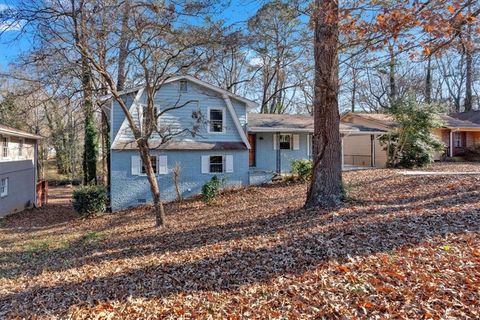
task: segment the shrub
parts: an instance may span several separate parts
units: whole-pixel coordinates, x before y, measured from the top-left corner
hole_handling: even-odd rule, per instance
[[[444,124],[439,116],[442,107],[438,105],[423,104],[416,101],[414,96],[410,96],[403,100],[399,100],[394,102],[388,111],[395,121],[396,125],[393,131],[382,135],[379,139],[381,144],[387,152],[388,159],[387,164],[388,167],[396,167],[411,168],[416,166],[421,167],[433,161],[433,156],[436,151],[440,151],[444,149],[444,145],[431,134],[432,129],[440,127]]]
[[[76,211],[83,217],[88,217],[97,213],[104,212],[106,209],[107,193],[106,189],[102,186],[91,185],[89,186],[83,186],[74,190],[72,197],[73,199],[73,206]]]
[[[474,145],[465,149],[465,151],[464,156],[467,161],[480,161],[480,144],[475,144],[477,145]]]
[[[211,178],[211,180],[206,183],[202,186],[202,198],[204,202],[208,204],[212,202],[212,201],[219,193],[224,180],[222,179],[220,180],[216,175]]]
[[[313,164],[311,160],[303,159],[296,159],[291,161],[291,167],[292,173],[296,175],[300,180],[305,181],[311,178],[312,174],[312,172]]]

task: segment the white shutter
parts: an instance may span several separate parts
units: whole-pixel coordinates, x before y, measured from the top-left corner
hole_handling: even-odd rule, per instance
[[[273,149],[276,150],[277,150],[278,145],[277,142],[277,134],[275,133],[273,133]]]
[[[226,162],[225,160],[226,167],[225,172],[228,173],[232,173],[234,171],[233,164],[233,155],[226,155]]]
[[[294,134],[293,137],[293,150],[299,150],[299,136],[298,134]]]
[[[209,167],[209,156],[201,156],[201,172],[204,173],[208,173],[210,172]]]
[[[162,155],[158,156],[158,174],[167,174],[168,172],[168,167],[167,156],[165,155]]]
[[[131,174],[134,175],[140,175],[141,169],[141,160],[139,155],[135,155],[131,156]]]

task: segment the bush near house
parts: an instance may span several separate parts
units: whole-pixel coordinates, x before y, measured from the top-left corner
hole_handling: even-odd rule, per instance
[[[301,181],[306,181],[310,179],[312,175],[313,164],[311,160],[305,159],[296,159],[291,161],[291,169],[292,173],[298,177]]]
[[[387,164],[388,167],[404,168],[423,167],[433,161],[434,152],[444,150],[444,145],[431,134],[432,129],[443,126],[439,114],[441,111],[441,106],[430,104],[418,103],[412,95],[405,99],[396,101],[387,112],[394,118],[397,125],[394,130],[379,137],[381,144],[387,152],[388,159]]]
[[[75,210],[83,217],[88,217],[93,215],[97,213],[101,213],[106,210],[107,192],[104,186],[90,185],[88,186],[83,186],[73,191],[72,199],[73,199],[72,203]]]
[[[221,188],[224,183],[224,179],[219,179],[216,175],[211,178],[211,180],[206,183],[202,186],[202,200],[206,203],[208,204],[212,202],[215,197],[220,193]]]
[[[465,160],[470,161],[476,161],[476,162],[480,161],[480,144],[477,144],[470,147],[467,147],[465,150],[464,156]]]

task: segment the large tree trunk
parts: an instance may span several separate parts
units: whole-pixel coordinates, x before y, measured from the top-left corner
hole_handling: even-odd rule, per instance
[[[395,79],[395,70],[396,62],[395,57],[394,46],[390,44],[389,49],[389,53],[390,57],[389,62],[389,82],[390,92],[389,96],[390,100],[390,105],[396,100],[397,96],[397,89]]]
[[[151,163],[150,151],[149,147],[148,142],[142,140],[138,142],[138,144],[140,153],[142,161],[145,167],[146,174],[150,185],[153,202],[154,207],[154,211],[156,219],[156,227],[165,227],[165,213],[163,203],[161,199],[160,192],[157,179]]]
[[[331,207],[339,204],[342,200],[341,146],[339,129],[338,90],[339,83],[338,78],[338,2],[334,0],[316,0],[314,40],[315,75],[314,120],[313,155],[313,173],[305,204],[306,208],[325,207]]]
[[[432,58],[430,54],[428,57],[427,64],[427,70],[425,88],[425,101],[430,104],[432,100],[432,71],[431,62]]]
[[[467,27],[466,43],[464,45],[466,67],[465,90],[464,111],[471,111],[473,102],[472,92],[473,80],[473,48],[474,44],[472,41],[472,28],[470,24]],[[469,12],[471,12],[471,8],[469,5]]]

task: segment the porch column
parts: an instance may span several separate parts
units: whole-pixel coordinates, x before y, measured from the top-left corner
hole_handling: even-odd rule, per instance
[[[345,135],[341,134],[341,169],[343,172],[344,166],[344,139],[343,141],[344,136]]]
[[[450,130],[449,141],[450,146],[449,149],[449,157],[453,157],[453,130]]]
[[[280,141],[280,133],[276,132],[278,133],[274,133],[276,136],[276,172],[279,174],[281,174],[281,158]]]
[[[376,160],[375,157],[376,150],[375,149],[375,135],[373,134],[370,135],[371,141],[371,167],[375,167]]]

